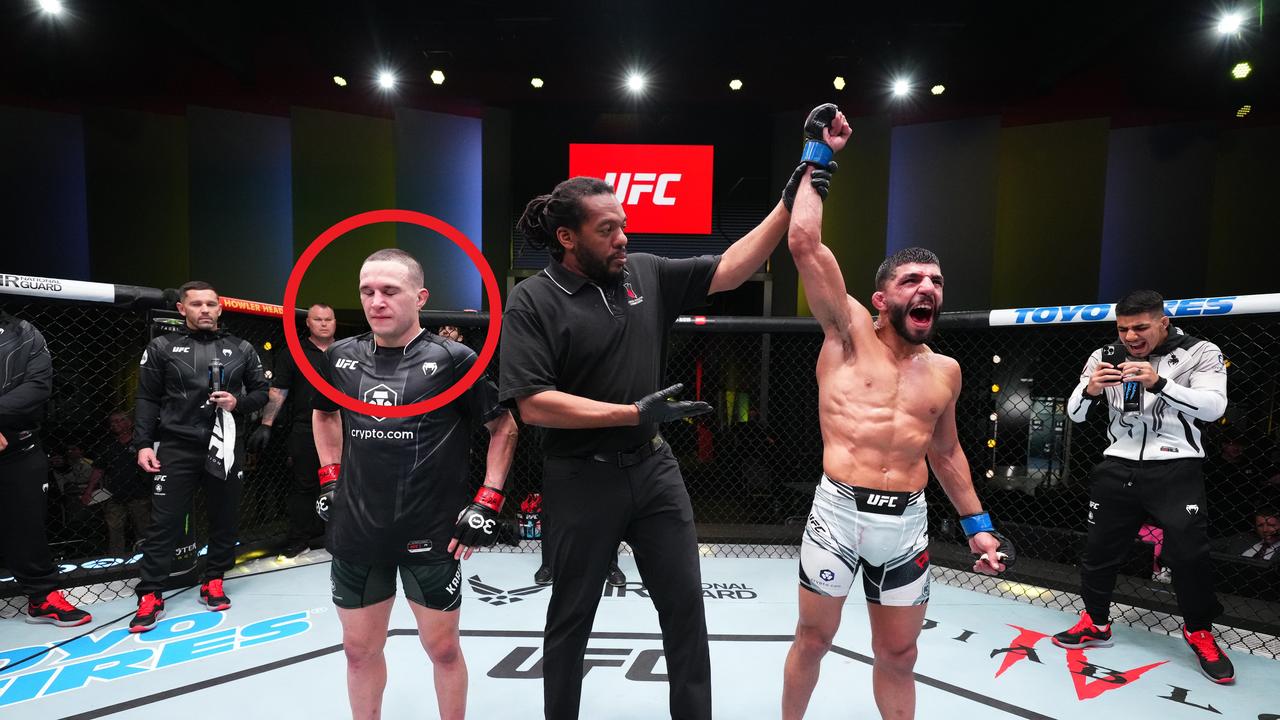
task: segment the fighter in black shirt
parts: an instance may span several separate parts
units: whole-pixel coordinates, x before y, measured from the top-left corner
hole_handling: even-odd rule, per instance
[[[470,556],[473,546],[492,544],[505,480],[515,448],[516,426],[510,413],[498,405],[495,387],[483,377],[458,399],[430,413],[406,418],[374,417],[343,409],[319,393],[314,400],[313,426],[320,463],[321,496],[316,508],[329,523],[327,535],[333,596],[344,633],[350,706],[354,717],[377,717],[387,673],[383,653],[398,568],[425,650],[432,661],[441,718],[463,718],[468,677],[459,641],[460,560]],[[375,252],[360,269],[360,301],[373,332],[334,343],[326,352],[320,372],[331,385],[348,396],[375,405],[407,405],[436,396],[456,383],[477,360],[468,347],[434,335],[422,329],[418,313],[427,298],[421,266],[406,252],[390,249]],[[484,424],[490,433],[485,480],[471,505],[466,506],[470,438],[475,424]]]
[[[148,631],[164,615],[163,586],[168,579],[177,544],[196,486],[205,486],[209,521],[209,545],[199,598],[210,610],[226,610],[231,602],[222,590],[222,574],[234,566],[239,497],[243,478],[243,446],[230,431],[236,420],[261,408],[267,400],[268,386],[259,357],[251,344],[218,328],[221,307],[216,289],[203,281],[191,281],[180,287],[177,308],[186,318],[182,330],[153,338],[144,351],[140,364],[133,445],[138,450],[137,463],[146,473],[154,473],[152,485],[152,519],[141,548],[140,581],[136,589],[140,605],[129,626],[132,632]]]

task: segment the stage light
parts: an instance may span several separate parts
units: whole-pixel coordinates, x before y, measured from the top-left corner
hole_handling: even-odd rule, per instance
[[[1219,21],[1217,25],[1217,33],[1224,35],[1229,35],[1238,33],[1243,22],[1243,15],[1238,12],[1232,12],[1224,15]]]
[[[1001,357],[998,355],[993,355],[992,360],[993,364],[999,364],[1001,361]]]
[[[430,73],[429,77],[432,83],[436,85],[442,85],[445,81],[445,75],[443,71],[439,69],[435,69]]]
[[[540,89],[544,86],[544,82],[542,78],[538,77],[533,77],[530,81],[531,86],[536,89]]]
[[[988,448],[992,448],[996,447],[997,443],[997,441],[996,440],[992,438],[987,440],[987,446]]]
[[[634,94],[640,94],[644,91],[647,81],[644,75],[638,72],[631,72],[628,76],[626,82],[627,88]]]
[[[347,82],[345,78],[339,75],[334,75],[332,79],[335,84],[340,87],[347,87]]]
[[[1250,104],[1245,104],[1238,109],[1236,113],[1236,118],[1242,118],[1249,114],[1252,108]]]
[[[742,89],[744,83],[739,79],[734,79],[730,80],[729,85],[730,89],[734,91],[738,91]]]
[[[946,89],[944,85],[940,84],[937,84],[931,87],[931,93],[936,96],[944,93]]]
[[[846,83],[845,78],[842,76],[836,76],[833,81],[834,88],[838,91],[845,89]]]
[[[39,0],[40,9],[46,13],[54,16],[61,14],[64,8],[60,0]]]
[[[999,421],[998,420],[998,415],[995,413],[991,413],[989,417],[989,419],[993,422]]]
[[[998,393],[1000,390],[1000,386],[997,384],[993,384],[991,387],[991,392],[994,393]]]
[[[1241,62],[1236,64],[1231,71],[1231,75],[1237,80],[1246,78],[1250,74],[1252,69],[1250,63],[1246,62]]]
[[[910,86],[907,80],[903,79],[896,79],[892,85],[892,91],[895,97],[904,97],[910,93]]]
[[[989,469],[985,471],[985,477],[989,478],[993,478],[995,473],[993,469]]]
[[[396,83],[396,79],[393,73],[386,70],[378,72],[377,80],[378,84],[382,89],[387,90],[393,89]]]

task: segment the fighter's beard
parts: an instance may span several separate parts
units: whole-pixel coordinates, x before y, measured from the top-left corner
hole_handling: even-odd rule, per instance
[[[905,306],[892,306],[887,309],[890,322],[900,337],[909,343],[919,345],[927,343],[932,337],[936,328],[936,321],[937,316],[935,308],[934,320],[926,331],[921,334],[909,327],[906,322],[908,310]]]

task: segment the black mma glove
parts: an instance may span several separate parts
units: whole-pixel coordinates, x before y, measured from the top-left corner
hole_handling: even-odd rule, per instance
[[[678,383],[670,387],[646,396],[634,403],[639,411],[639,424],[662,423],[712,412],[713,408],[708,403],[700,401],[681,401],[669,400],[668,397],[677,394],[683,390],[683,383]]]
[[[257,454],[262,452],[268,445],[272,431],[272,425],[260,424],[250,435],[246,442],[246,446],[249,452]]]
[[[316,511],[320,518],[325,521],[329,520],[335,492],[337,488],[340,471],[340,464],[334,463],[320,468],[318,472],[320,492],[316,502]]]
[[[814,108],[807,117],[804,126],[805,143],[802,153],[801,162],[824,168],[830,165],[834,153],[830,147],[823,139],[823,128],[829,130],[839,108],[833,103],[825,103]]]
[[[838,169],[838,165],[833,159],[826,168],[814,166],[810,179],[810,184],[824,202],[829,191],[831,176]],[[785,208],[791,212],[800,182],[806,168],[811,166],[807,163],[802,162],[797,167],[785,186],[782,195],[782,200]]]
[[[968,538],[972,539],[976,534],[984,532],[993,536],[1000,543],[997,552],[997,557],[1005,566],[1005,570],[1012,568],[1016,561],[1016,548],[1010,540],[995,530],[988,513],[983,512],[960,517],[960,525]],[[975,561],[981,559],[981,554],[974,554]]]
[[[472,547],[487,547],[493,545],[498,537],[498,518],[504,499],[503,491],[487,486],[481,486],[472,503],[460,512],[452,537],[461,545]]]

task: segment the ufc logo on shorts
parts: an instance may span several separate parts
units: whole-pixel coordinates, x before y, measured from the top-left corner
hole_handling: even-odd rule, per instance
[[[621,205],[638,205],[645,194],[652,194],[652,204],[662,206],[675,205],[676,199],[667,195],[668,185],[681,181],[682,173],[618,173],[610,172],[605,174],[604,181],[615,188],[615,194]]]
[[[868,495],[867,505],[879,507],[896,507],[896,500],[899,498],[892,496],[886,496],[872,493]]]
[[[359,365],[358,361],[343,358],[336,361],[335,366],[336,369],[356,369]]]

